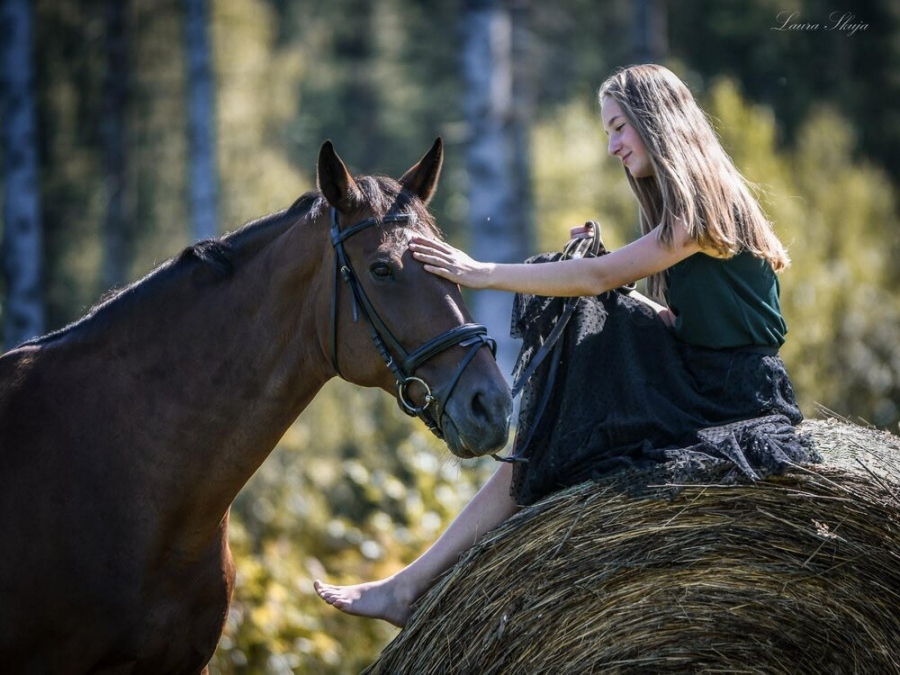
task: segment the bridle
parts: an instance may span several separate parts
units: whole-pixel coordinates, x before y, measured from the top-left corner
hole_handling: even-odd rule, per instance
[[[338,365],[337,345],[338,294],[341,278],[352,290],[353,322],[358,322],[360,311],[369,324],[373,343],[395,378],[399,407],[410,416],[419,416],[439,439],[444,437],[440,419],[447,403],[464,370],[483,346],[487,345],[496,357],[496,341],[488,335],[486,327],[480,324],[468,323],[453,327],[422,345],[409,354],[378,315],[360,283],[344,247],[344,242],[359,232],[379,223],[408,222],[415,217],[411,214],[395,214],[369,218],[341,230],[336,209],[331,208],[331,242],[335,252],[334,263],[334,283],[331,301],[331,361],[337,375],[343,377]],[[470,347],[450,381],[439,393],[414,374],[426,361],[455,346]],[[415,381],[425,390],[424,403],[418,407],[409,399],[408,388]]]

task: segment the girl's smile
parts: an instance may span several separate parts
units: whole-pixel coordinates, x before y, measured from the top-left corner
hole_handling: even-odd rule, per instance
[[[608,150],[609,154],[620,159],[634,177],[641,178],[655,175],[651,159],[641,138],[630,122],[625,117],[618,103],[610,97],[605,97],[602,102],[601,113],[605,130],[609,137]]]

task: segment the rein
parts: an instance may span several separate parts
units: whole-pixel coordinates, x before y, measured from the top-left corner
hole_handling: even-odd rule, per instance
[[[531,441],[534,432],[543,414],[553,389],[558,366],[561,360],[563,343],[560,339],[564,332],[581,299],[580,296],[566,298],[562,313],[547,338],[514,384],[512,390],[512,397],[516,398],[547,356],[553,354],[547,379],[542,394],[535,411],[528,435],[520,444],[518,436],[512,454],[506,457],[493,456],[498,461],[512,463],[528,463],[528,459],[523,456]],[[595,221],[589,221],[585,224],[593,231],[590,237],[571,239],[564,248],[560,260],[602,256],[608,253],[600,236],[600,225]],[[636,287],[633,283],[616,290],[628,294]]]
[[[368,218],[341,231],[336,209],[331,208],[331,242],[334,249],[334,283],[331,304],[331,361],[337,375],[343,378],[338,364],[337,345],[338,295],[341,280],[349,286],[352,294],[353,322],[357,323],[361,313],[368,323],[373,343],[395,378],[398,404],[407,415],[419,417],[439,439],[445,438],[441,422],[442,413],[463,372],[482,346],[488,346],[496,357],[496,341],[488,335],[486,327],[480,324],[468,323],[453,327],[422,345],[410,353],[402,345],[378,314],[359,281],[344,246],[345,241],[356,234],[378,223],[408,222],[414,217],[410,214],[397,214]],[[453,376],[441,391],[434,390],[421,378],[415,376],[416,370],[428,360],[455,346],[468,347],[468,351],[459,364]],[[410,383],[417,383],[425,390],[424,403],[417,407],[409,398],[408,390]]]

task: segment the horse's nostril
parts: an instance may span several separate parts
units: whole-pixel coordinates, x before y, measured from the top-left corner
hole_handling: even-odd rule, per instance
[[[476,392],[472,399],[471,406],[471,412],[474,418],[480,421],[490,422],[490,414],[483,402],[483,396],[482,392]]]

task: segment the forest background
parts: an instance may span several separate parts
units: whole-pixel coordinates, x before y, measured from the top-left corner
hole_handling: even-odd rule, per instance
[[[607,157],[595,89],[615,68],[637,62],[660,61],[680,75],[697,95],[739,168],[759,187],[761,201],[794,259],[781,281],[783,306],[791,330],[783,353],[807,417],[819,414],[819,405],[897,433],[900,420],[900,217],[900,5],[890,0],[839,3],[820,0],[608,0],[328,0],[3,0],[0,35],[3,52],[3,244],[0,313],[5,348],[78,318],[109,288],[137,279],[196,239],[229,231],[251,219],[285,207],[314,185],[318,146],[330,137],[354,173],[402,174],[441,134],[446,144],[445,172],[432,208],[449,240],[487,259],[514,261],[564,245],[569,227],[599,219],[607,245],[616,248],[637,235],[637,211],[620,164]],[[414,558],[452,518],[492,470],[491,461],[460,463],[385,394],[333,381],[298,419],[234,504],[231,534],[239,581],[226,631],[211,668],[214,673],[352,673],[364,668],[397,631],[385,624],[346,617],[314,599],[312,578],[349,582],[386,576]],[[508,324],[508,296],[468,294],[476,318],[504,339]],[[516,346],[505,339],[500,360],[508,373]]]

